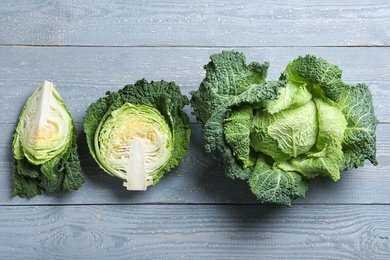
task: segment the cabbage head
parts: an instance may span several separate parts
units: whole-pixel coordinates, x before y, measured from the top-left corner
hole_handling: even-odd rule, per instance
[[[50,81],[44,81],[28,99],[20,115],[13,138],[14,174],[14,195],[18,195],[22,197],[31,197],[46,192],[52,192],[56,193],[63,192],[72,191],[80,188],[84,181],[77,152],[76,135],[76,130],[74,122],[65,104],[61,98],[57,88]]]
[[[252,192],[262,202],[290,205],[293,199],[304,197],[311,179],[318,176],[324,176],[336,181],[340,179],[340,172],[362,166],[367,159],[376,166],[376,127],[378,122],[374,114],[372,97],[367,85],[363,84],[351,85],[344,83],[341,78],[342,72],[340,68],[315,55],[307,55],[290,61],[278,81],[266,81],[268,62],[262,64],[255,62],[247,64],[244,54],[234,51],[224,51],[219,54],[212,55],[211,60],[205,67],[206,75],[198,90],[191,92],[192,96],[191,103],[198,121],[203,130],[206,143],[206,151],[213,153],[229,177],[242,179],[247,181]]]
[[[127,85],[117,92],[107,92],[106,96],[91,104],[87,110],[84,119],[84,130],[86,134],[88,146],[91,154],[101,168],[106,172],[123,180],[125,187],[129,190],[146,190],[148,186],[156,184],[164,174],[179,164],[189,148],[190,132],[188,117],[182,109],[189,101],[187,97],[181,94],[180,89],[175,83],[162,81],[158,82],[149,82],[144,79],[138,81],[133,85]]]

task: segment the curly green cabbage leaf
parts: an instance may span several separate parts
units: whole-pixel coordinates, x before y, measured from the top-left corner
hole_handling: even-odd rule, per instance
[[[117,92],[107,92],[105,97],[101,98],[89,106],[84,117],[84,130],[86,134],[88,146],[91,154],[101,168],[106,172],[123,180],[127,190],[146,190],[148,186],[156,184],[164,174],[179,164],[189,148],[190,130],[188,117],[182,109],[189,101],[187,97],[181,94],[180,89],[175,83],[162,81],[156,82],[149,82],[144,79],[138,81],[133,85],[127,85]]]
[[[304,197],[311,179],[319,175],[328,177],[335,181],[340,180],[340,172],[353,168],[362,166],[366,158],[376,165],[376,127],[378,122],[375,115],[370,91],[366,84],[348,85],[341,80],[342,69],[316,56],[308,55],[292,60],[281,75],[278,81],[266,81],[268,63],[261,64],[254,62],[247,65],[244,54],[234,51],[224,51],[219,54],[211,55],[211,61],[205,66],[206,76],[198,90],[192,92],[191,104],[204,133],[207,152],[212,152],[222,166],[229,177],[247,180],[251,190],[259,200],[270,203],[290,205],[293,199]]]
[[[18,195],[22,197],[30,197],[47,192],[52,192],[56,193],[72,191],[80,188],[84,181],[84,177],[81,169],[77,151],[76,136],[76,131],[74,122],[56,87],[50,81],[44,81],[31,96],[27,101],[20,115],[13,139],[14,171],[14,195]]]

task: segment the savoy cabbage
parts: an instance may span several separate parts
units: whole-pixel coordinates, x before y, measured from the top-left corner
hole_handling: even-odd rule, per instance
[[[247,64],[244,54],[236,51],[223,51],[222,53],[212,55],[209,63],[205,65],[206,75],[198,90],[192,92],[191,103],[198,121],[203,130],[206,143],[206,151],[213,153],[229,177],[247,180],[251,190],[262,202],[290,205],[293,199],[303,198],[308,188],[309,180],[319,175],[328,177],[335,181],[340,180],[340,172],[363,165],[366,158],[376,166],[376,127],[378,122],[374,114],[372,99],[368,86],[364,84],[350,85],[343,82],[341,69],[321,58],[311,55],[300,57],[290,62],[277,81],[266,81],[268,62],[262,64],[255,62]]]

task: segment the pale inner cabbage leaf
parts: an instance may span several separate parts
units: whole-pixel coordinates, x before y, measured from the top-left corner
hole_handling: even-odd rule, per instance
[[[18,145],[18,149],[15,149],[15,158],[20,159],[25,155],[29,162],[36,165],[43,164],[64,151],[67,146],[70,139],[73,128],[72,119],[60,97],[58,91],[50,81],[44,81],[32,95],[27,102],[25,107],[21,114],[19,123],[16,132],[19,140]]]
[[[126,103],[121,107],[113,112],[110,116],[104,123],[99,125],[98,130],[95,136],[95,147],[100,163],[108,172],[121,178],[124,180],[124,186],[129,190],[146,190],[149,185],[153,184],[153,177],[156,172],[166,164],[170,157],[172,152],[172,135],[169,127],[163,117],[157,109],[144,105],[137,105]]]

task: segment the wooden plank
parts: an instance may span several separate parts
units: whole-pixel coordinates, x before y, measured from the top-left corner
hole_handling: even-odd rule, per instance
[[[80,158],[86,179],[84,185],[76,192],[57,195],[50,194],[37,196],[31,199],[25,199],[11,196],[13,187],[11,140],[15,125],[9,124],[0,124],[0,132],[4,134],[0,136],[0,205],[22,205],[77,204],[110,204],[177,203],[202,203],[211,204],[215,203],[222,204],[230,203],[237,204],[260,204],[252,195],[245,181],[233,180],[227,178],[214,159],[204,151],[204,142],[201,130],[198,125],[193,124],[190,150],[179,166],[166,175],[156,186],[149,187],[146,192],[128,192],[122,185],[122,181],[103,172],[89,154],[84,135],[82,131],[82,126],[78,123],[78,141]],[[318,178],[311,182],[310,187],[305,199],[294,201],[294,205],[305,204],[390,204],[390,155],[390,124],[381,124],[377,130],[377,153],[379,165],[375,167],[368,162],[364,167],[344,172],[340,181],[334,182],[326,178]]]
[[[183,93],[190,97],[189,91],[197,89],[205,74],[203,67],[209,60],[209,55],[221,52],[222,48],[126,48],[50,47],[0,47],[0,57],[5,57],[0,60],[0,103],[2,108],[0,112],[0,123],[14,123],[27,99],[41,82],[45,79],[53,81],[58,87],[76,122],[82,122],[82,118],[88,105],[104,95],[107,90],[115,91],[127,84],[133,83],[139,79],[175,81],[181,88]],[[390,48],[243,48],[238,50],[246,53],[248,62],[255,61],[263,62],[267,61],[271,63],[268,80],[276,80],[289,61],[299,56],[309,53],[322,57],[343,69],[343,80],[351,85],[361,81],[368,84],[373,95],[377,117],[382,122],[390,122]],[[185,110],[190,116],[192,109],[188,106]],[[195,118],[191,116],[191,122],[195,122]]]
[[[64,1],[58,0],[41,2],[17,0],[3,0],[0,24],[0,44],[45,45],[142,46],[305,46],[388,46],[390,42],[390,4],[387,0],[345,1],[331,0],[319,3],[300,0],[296,1],[263,1],[245,2],[237,0],[183,2],[177,0],[152,2],[139,0],[130,2],[122,0],[88,1]]]
[[[389,259],[390,255],[390,210],[389,206],[373,205],[331,205],[327,206],[305,205],[290,208],[273,207],[257,205],[238,206],[232,205],[149,205],[127,206],[120,205],[88,206],[80,206],[58,207],[33,206],[21,207],[0,207],[1,234],[0,241],[0,254],[3,259],[163,259],[321,259]]]

